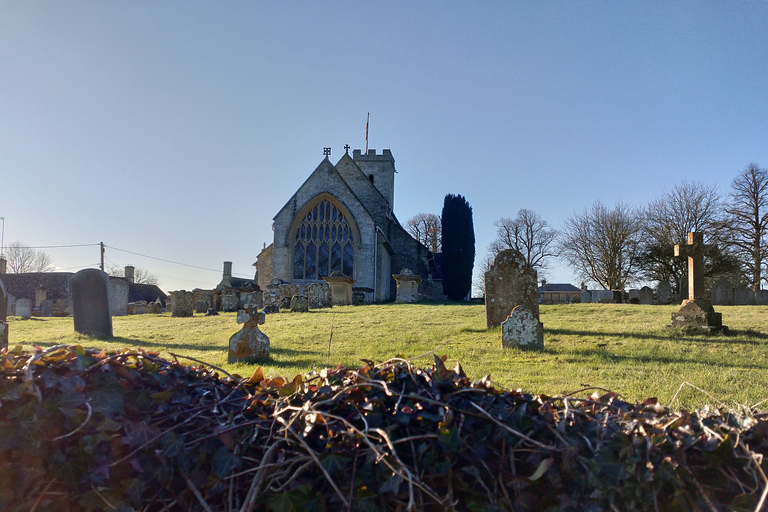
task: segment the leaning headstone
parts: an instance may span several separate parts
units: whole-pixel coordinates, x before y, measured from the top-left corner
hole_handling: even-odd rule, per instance
[[[653,295],[654,297],[653,289],[647,286],[643,286],[639,291],[639,303],[642,305],[653,305]]]
[[[628,302],[632,304],[639,304],[640,302],[640,290],[638,289],[630,289],[628,293]]]
[[[222,311],[227,312],[233,312],[238,311],[239,307],[239,294],[236,289],[229,288],[225,288],[222,292],[221,298],[222,302]]]
[[[269,289],[263,293],[263,311],[268,314],[277,313],[279,312],[279,292],[275,289]]]
[[[26,298],[16,299],[15,306],[15,315],[23,318],[27,319],[31,318],[32,312],[32,300]]]
[[[194,293],[184,290],[180,290],[171,292],[172,317],[189,317],[193,316],[193,309]]]
[[[544,347],[543,334],[543,325],[528,307],[523,305],[520,305],[514,308],[506,320],[501,324],[502,330],[502,348],[511,348],[516,347],[530,349],[538,349],[542,350]]]
[[[319,309],[332,307],[332,302],[331,287],[328,283],[323,281],[324,282],[319,282],[308,285],[307,292],[310,309]]]
[[[332,301],[333,305],[343,306],[352,304],[352,285],[354,284],[355,280],[338,271],[333,271],[331,275],[323,278],[331,287]]]
[[[518,251],[509,249],[500,252],[496,257],[489,271],[485,273],[485,298],[486,320],[488,328],[499,326],[509,315],[512,310],[519,305],[525,305],[538,320],[539,314],[537,274],[535,270],[526,266],[523,257]]]
[[[307,298],[299,295],[295,295],[291,300],[290,310],[293,314],[293,312],[309,312],[309,303]]]
[[[128,306],[130,286],[130,282],[126,279],[120,277],[110,276],[109,281],[110,307],[110,312],[112,316],[126,316],[128,313]]]
[[[734,290],[735,288],[729,280],[723,278],[716,281],[712,286],[712,301],[713,305],[734,305]]]
[[[208,301],[204,300],[198,300],[195,304],[195,312],[201,314],[205,314],[208,310],[210,308],[210,304]]]
[[[688,236],[688,244],[675,245],[674,250],[675,257],[686,257],[688,261],[688,299],[683,301],[679,310],[671,315],[671,326],[697,329],[710,331],[723,329],[721,314],[715,312],[710,301],[704,298],[704,251],[703,234],[699,232],[690,232]]]
[[[656,295],[657,295],[658,304],[670,304],[672,301],[672,290],[671,285],[667,282],[660,282],[657,287]]]
[[[70,280],[72,299],[74,323],[74,330],[81,334],[102,338],[109,338],[113,336],[112,321],[110,311],[109,276],[103,271],[96,269],[84,269],[73,275]]]
[[[295,284],[286,283],[278,286],[279,299],[280,309],[291,309],[291,301],[293,297],[300,294],[300,287]]]
[[[749,288],[745,286],[734,287],[734,305],[755,305],[755,293]]]
[[[46,299],[41,302],[40,308],[42,317],[53,317],[53,303],[50,299]]]
[[[416,303],[419,299],[419,285],[421,284],[422,280],[420,276],[416,275],[409,269],[404,269],[398,274],[392,275],[396,282],[397,290],[395,303]]]
[[[261,362],[265,360],[269,357],[270,346],[269,339],[264,333],[259,330],[258,325],[265,323],[265,313],[252,306],[246,308],[237,312],[237,322],[244,324],[241,330],[231,336],[229,342],[228,359],[228,363],[242,362],[251,363]]]

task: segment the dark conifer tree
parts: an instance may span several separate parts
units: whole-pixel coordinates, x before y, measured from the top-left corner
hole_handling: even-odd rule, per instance
[[[459,195],[447,194],[444,199],[442,214],[442,259],[443,291],[450,300],[463,300],[469,293],[471,288],[472,272],[475,254],[475,239],[472,214],[472,208],[463,196]]]

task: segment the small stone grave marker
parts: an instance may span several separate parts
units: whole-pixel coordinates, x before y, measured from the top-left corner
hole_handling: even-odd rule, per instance
[[[502,330],[502,348],[509,348],[516,347],[528,349],[537,349],[541,350],[544,348],[543,333],[543,325],[528,307],[524,305],[519,305],[513,309],[508,318],[501,324]]]
[[[259,310],[254,306],[249,306],[244,309],[237,312],[237,323],[243,323],[242,329],[233,335],[229,339],[228,363],[242,362],[251,363],[261,362],[265,360],[269,357],[270,347],[269,339],[264,333],[259,330],[258,325],[265,323],[265,313]]]

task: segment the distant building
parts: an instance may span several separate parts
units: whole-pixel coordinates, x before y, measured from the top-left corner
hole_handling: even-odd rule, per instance
[[[542,280],[539,289],[539,301],[543,304],[560,304],[573,302],[575,298],[579,298],[583,290],[573,285],[565,283],[549,283],[545,280]]]

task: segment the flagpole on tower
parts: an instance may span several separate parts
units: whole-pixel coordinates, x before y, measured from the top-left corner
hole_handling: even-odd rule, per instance
[[[368,151],[368,137],[369,123],[370,113],[368,113],[367,116],[366,126],[365,133],[365,152],[367,155]]]

